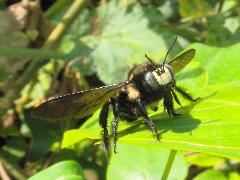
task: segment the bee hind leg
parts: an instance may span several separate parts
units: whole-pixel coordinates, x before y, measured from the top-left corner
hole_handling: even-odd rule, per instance
[[[109,108],[110,103],[109,102],[107,103],[102,107],[99,117],[99,123],[103,129],[103,143],[105,154],[108,161],[109,159],[109,150],[110,152],[109,143],[109,138],[108,134],[107,121],[108,116]]]

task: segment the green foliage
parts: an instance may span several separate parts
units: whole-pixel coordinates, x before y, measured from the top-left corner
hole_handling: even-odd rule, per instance
[[[183,17],[192,18],[199,18],[199,17],[212,15],[214,13],[214,9],[216,5],[218,2],[218,0],[201,1],[197,0],[181,0],[180,3],[180,13]]]
[[[138,64],[143,62],[144,53],[150,54],[152,56],[163,56],[167,48],[164,40],[167,39],[170,41],[174,39],[174,35],[163,30],[160,35],[160,29],[156,27],[153,20],[156,18],[160,21],[164,18],[158,13],[137,5],[127,7],[123,4],[112,1],[106,6],[99,8],[99,26],[98,32],[99,30],[97,47],[93,53],[92,57],[97,68],[96,70],[101,80],[107,83],[113,83],[117,80],[125,80],[129,68],[135,63]],[[151,29],[148,27],[151,25]]]
[[[239,1],[235,0],[222,1],[212,0],[203,0],[157,1],[153,0],[125,1],[114,0],[110,1],[95,1],[77,0],[73,1],[57,0],[44,15],[48,18],[43,20],[43,14],[38,10],[39,15],[36,19],[35,9],[29,12],[29,25],[16,15],[23,15],[13,8],[13,15],[8,11],[1,11],[0,34],[0,115],[2,119],[0,133],[2,144],[0,154],[0,159],[7,172],[16,179],[24,179],[32,175],[31,179],[85,179],[86,173],[82,173],[87,169],[92,169],[100,179],[160,179],[165,170],[171,149],[178,151],[173,163],[169,165],[170,171],[168,179],[239,179],[239,168],[240,150],[239,139],[240,133],[239,114],[240,91],[239,56],[240,40]],[[144,62],[144,53],[160,63],[177,35],[178,41],[168,57],[168,62],[180,52],[189,48],[196,48],[196,56],[184,69],[175,75],[177,84],[195,97],[202,97],[195,104],[184,99],[179,95],[182,107],[175,105],[176,112],[183,114],[176,117],[170,117],[163,110],[162,101],[158,105],[158,111],[154,112],[148,109],[149,115],[154,122],[161,135],[161,140],[157,142],[141,118],[132,123],[120,122],[118,133],[117,154],[112,153],[109,165],[106,164],[102,148],[98,148],[101,143],[101,129],[98,122],[99,110],[76,129],[77,122],[65,122],[61,124],[50,124],[41,120],[34,119],[29,115],[32,108],[42,102],[42,98],[59,94],[63,94],[103,83],[107,84],[116,83],[126,80],[127,74],[134,65]],[[59,150],[58,146],[62,131],[69,126],[75,128],[65,132],[61,145],[63,150]],[[49,20],[58,27],[54,29],[44,25],[45,20]],[[110,112],[109,117],[109,128],[113,116]],[[42,171],[48,164],[54,164]],[[42,29],[47,30],[42,34]],[[69,159],[73,161],[64,161]]]

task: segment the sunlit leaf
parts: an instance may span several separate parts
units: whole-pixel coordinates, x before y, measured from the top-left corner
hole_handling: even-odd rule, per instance
[[[207,170],[201,173],[194,178],[194,180],[228,180],[228,178],[226,174],[222,171],[220,170],[211,169]]]
[[[118,149],[118,153],[113,156],[108,167],[107,172],[107,179],[123,180],[142,179],[161,179],[162,175],[170,153],[170,150],[151,149],[135,146],[127,144],[119,144]],[[185,179],[187,174],[187,166],[186,161],[182,153],[178,152],[176,156],[168,178],[170,180],[176,179],[181,180]],[[126,157],[127,154],[127,159]]]
[[[225,159],[220,157],[208,155],[206,154],[199,153],[195,154],[187,156],[187,161],[192,164],[202,167],[211,167],[225,162]]]

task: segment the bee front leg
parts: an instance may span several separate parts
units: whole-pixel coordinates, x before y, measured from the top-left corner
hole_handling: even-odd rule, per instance
[[[108,135],[107,120],[108,116],[109,108],[110,103],[109,102],[107,103],[102,107],[99,117],[99,123],[103,129],[103,142],[105,154],[107,159],[109,159],[109,139]]]
[[[150,129],[154,132],[157,139],[158,140],[160,139],[159,134],[157,131],[157,130],[154,124],[150,118],[149,118],[146,110],[141,100],[139,98],[138,100],[137,98],[136,103],[137,108],[143,117],[145,121],[148,125]]]
[[[112,122],[112,133],[113,139],[114,153],[118,152],[116,150],[117,134],[117,130],[119,119],[119,105],[117,101],[113,100],[111,101],[113,101],[112,104],[113,109],[114,119]]]
[[[166,108],[169,115],[169,116],[173,115],[176,116],[180,114],[175,113],[174,108],[173,102],[173,98],[171,92],[167,91],[164,93],[163,99],[164,98],[163,102],[164,104],[164,108]],[[177,102],[179,101],[177,98]]]
[[[179,87],[175,86],[174,89],[181,94],[184,98],[189,100],[195,102],[200,99],[202,98],[199,97],[195,99],[189,94],[185,91]]]

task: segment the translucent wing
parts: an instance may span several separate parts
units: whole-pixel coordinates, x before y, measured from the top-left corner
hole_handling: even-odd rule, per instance
[[[174,72],[176,73],[183,69],[193,58],[195,56],[196,50],[194,49],[190,49],[188,50],[175,58],[170,62],[168,64],[172,67]]]
[[[86,90],[75,93],[57,97],[48,101],[47,101],[35,108],[32,112],[32,116],[37,118],[46,120],[54,122],[62,120],[71,119],[77,119],[87,117],[93,114],[96,110],[100,108],[112,97],[116,95],[118,89],[127,84],[129,82],[127,81],[122,83],[107,86],[103,86],[98,88]]]

